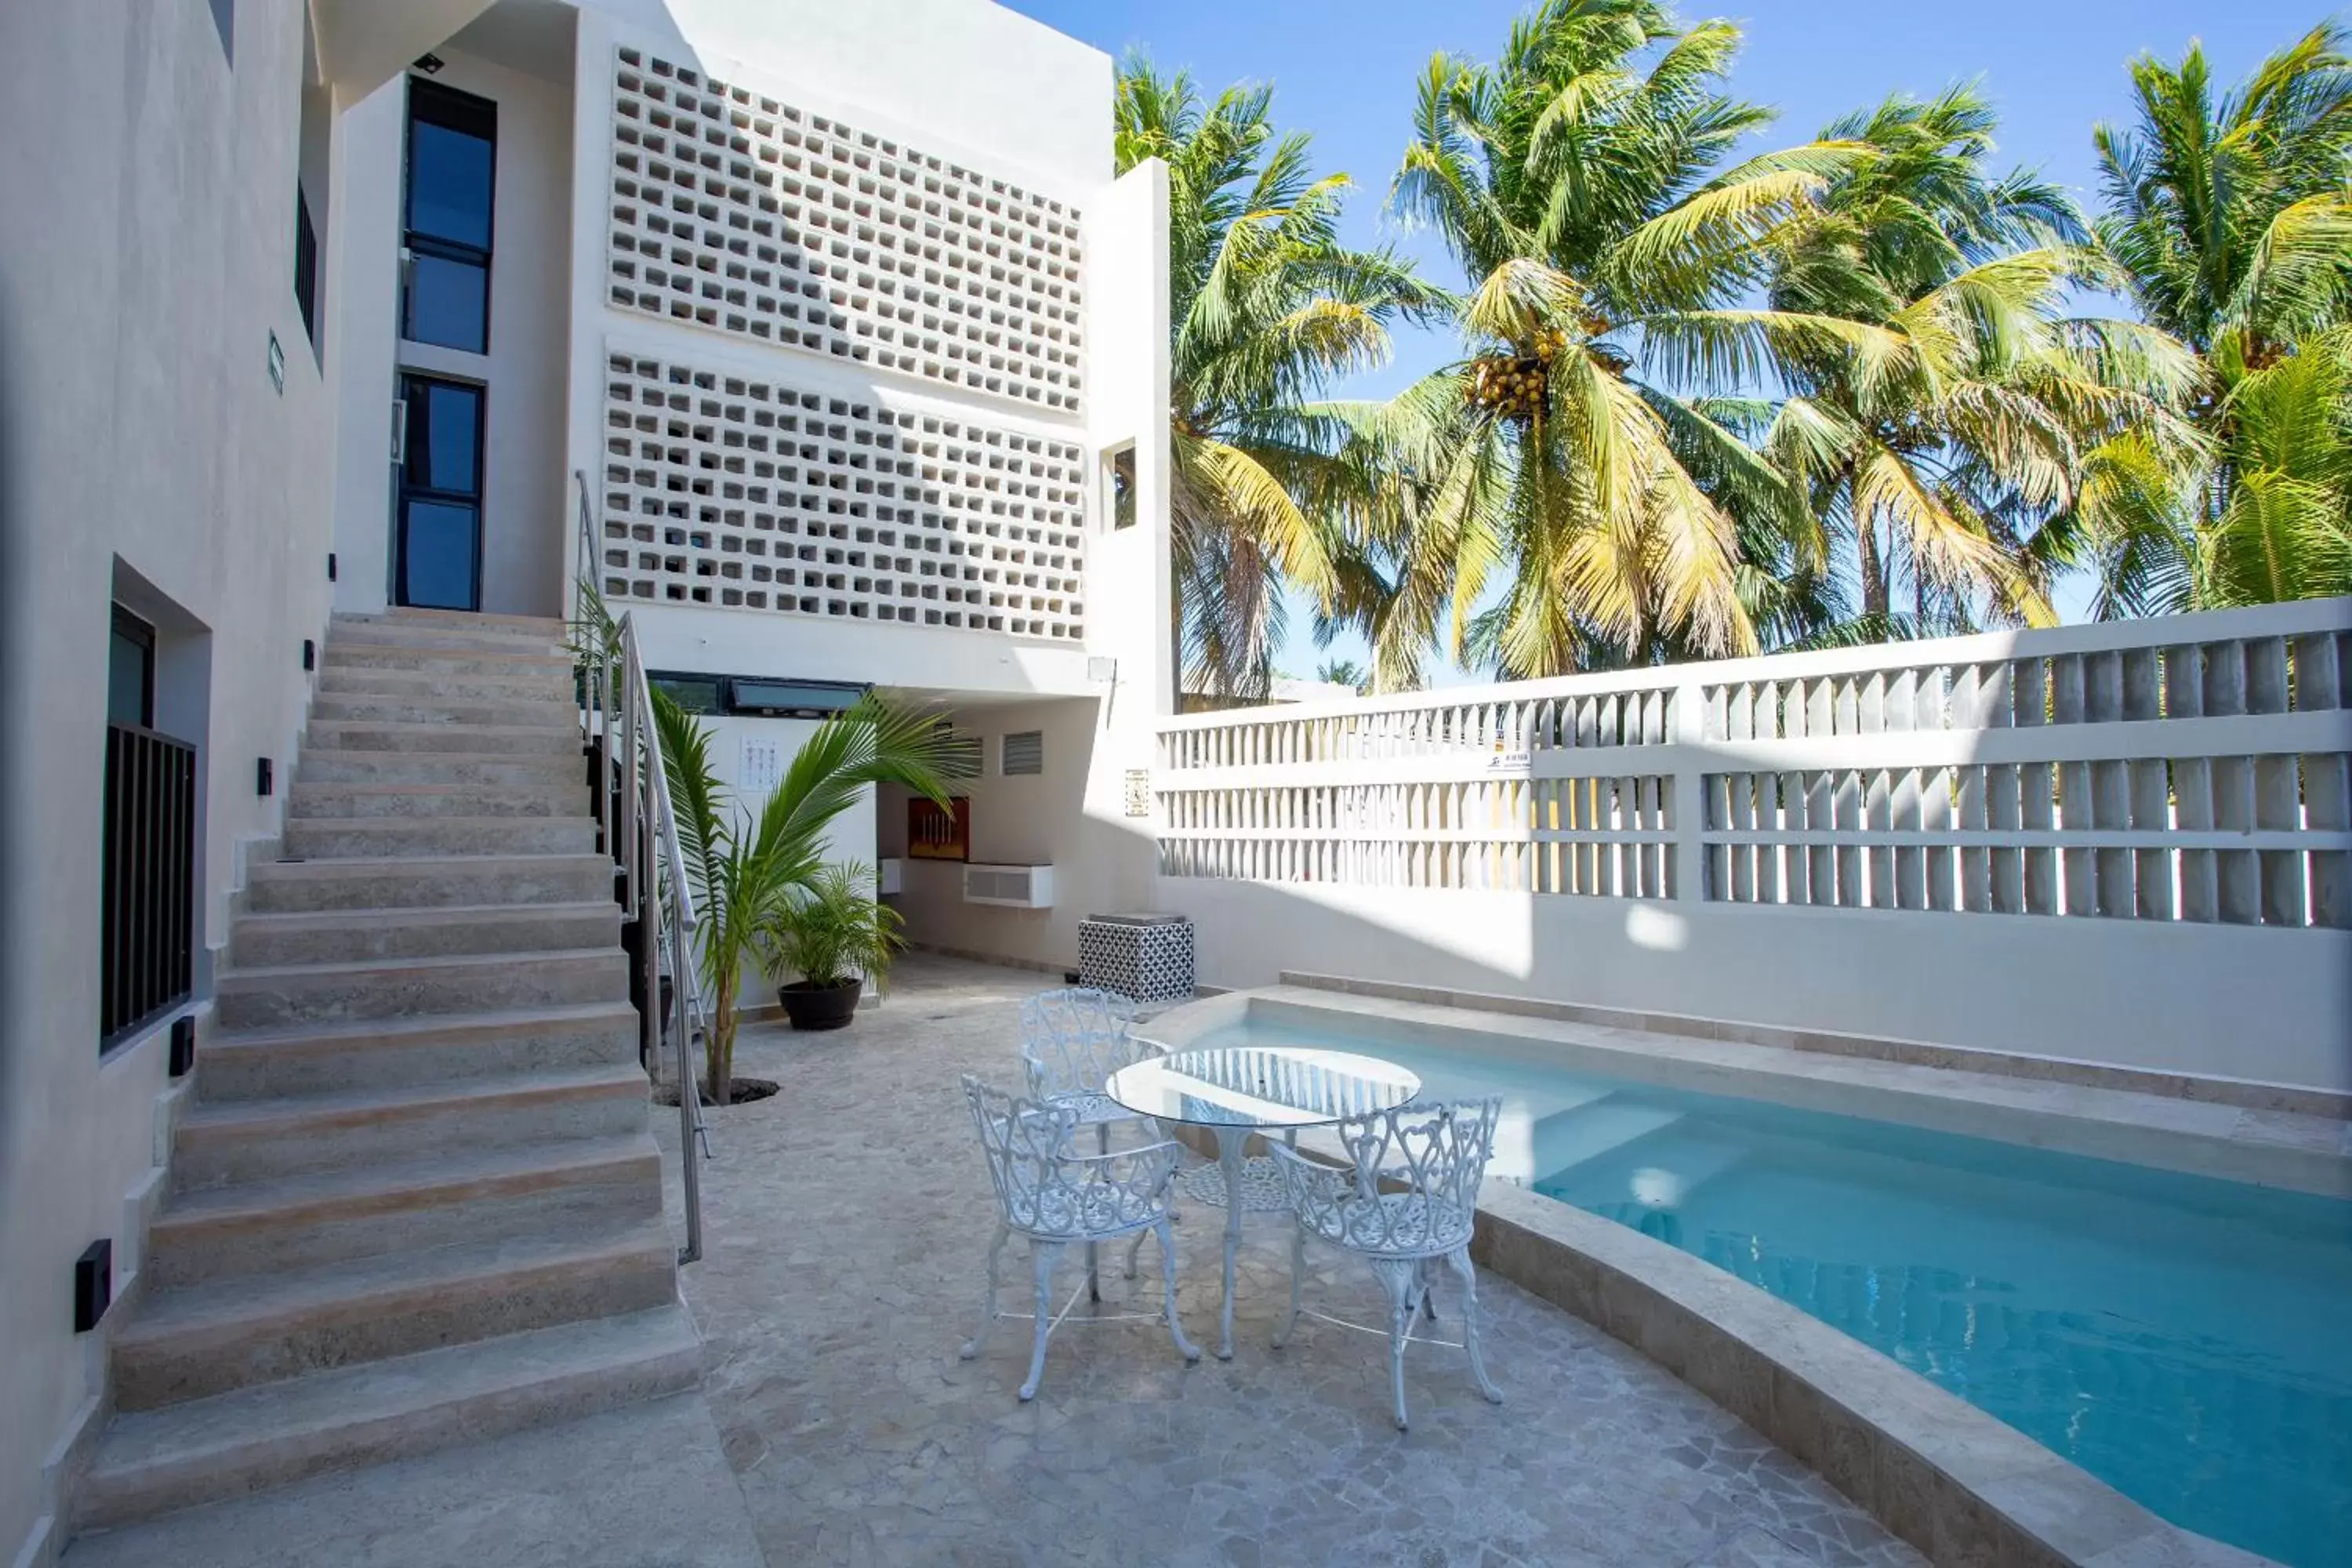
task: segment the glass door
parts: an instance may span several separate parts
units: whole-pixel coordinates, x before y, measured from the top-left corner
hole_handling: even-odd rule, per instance
[[[479,609],[485,389],[478,385],[413,374],[402,375],[403,436],[399,471],[395,597],[402,605],[473,611]]]

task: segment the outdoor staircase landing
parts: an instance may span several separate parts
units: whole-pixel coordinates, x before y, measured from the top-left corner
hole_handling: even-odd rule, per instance
[[[288,809],[281,860],[251,868],[216,987],[215,1026],[199,1052],[195,1099],[175,1128],[170,1194],[148,1237],[141,1299],[111,1345],[113,1415],[75,1496],[77,1528],[99,1528],[674,1392],[699,1376],[700,1344],[679,1300],[609,860],[598,847],[568,660],[557,621],[396,612],[334,622]]]

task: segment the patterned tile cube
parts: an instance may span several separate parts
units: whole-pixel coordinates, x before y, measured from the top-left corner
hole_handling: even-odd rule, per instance
[[[1183,916],[1159,914],[1088,915],[1079,922],[1080,984],[1122,994],[1140,1003],[1190,1000],[1195,994],[1195,933],[1192,921]]]

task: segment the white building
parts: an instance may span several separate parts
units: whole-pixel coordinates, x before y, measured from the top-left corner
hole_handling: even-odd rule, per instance
[[[546,617],[567,614],[575,571],[638,616],[648,661],[717,708],[722,766],[788,753],[799,712],[865,686],[941,700],[982,742],[988,774],[972,786],[971,858],[1063,868],[1052,910],[966,911],[959,866],[907,866],[901,904],[919,936],[1058,966],[1074,952],[1076,914],[1147,900],[1151,845],[1120,823],[1124,771],[1147,767],[1154,724],[1171,712],[1166,547],[1165,171],[1112,177],[1109,58],[984,0],[35,0],[0,12],[7,73],[0,191],[0,518],[5,518],[8,695],[23,721],[7,762],[8,1039],[0,1065],[0,1562],[41,1563],[62,1543],[73,1479],[110,1407],[104,1334],[74,1331],[75,1260],[110,1241],[116,1292],[131,1292],[184,1091],[168,1071],[172,1022],[207,1016],[235,898],[256,859],[274,858],[329,616],[407,605]],[[101,1016],[100,931],[109,721],[181,742],[192,773],[192,972]],[[887,799],[838,834],[842,853],[868,860],[904,852],[905,803]]]

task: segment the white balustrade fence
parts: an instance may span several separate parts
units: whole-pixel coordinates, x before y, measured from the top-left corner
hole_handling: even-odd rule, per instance
[[[2352,601],[2335,600],[2239,612],[1764,658],[1181,719],[1162,727],[1157,777],[1162,876],[1870,909],[2352,928]]]

